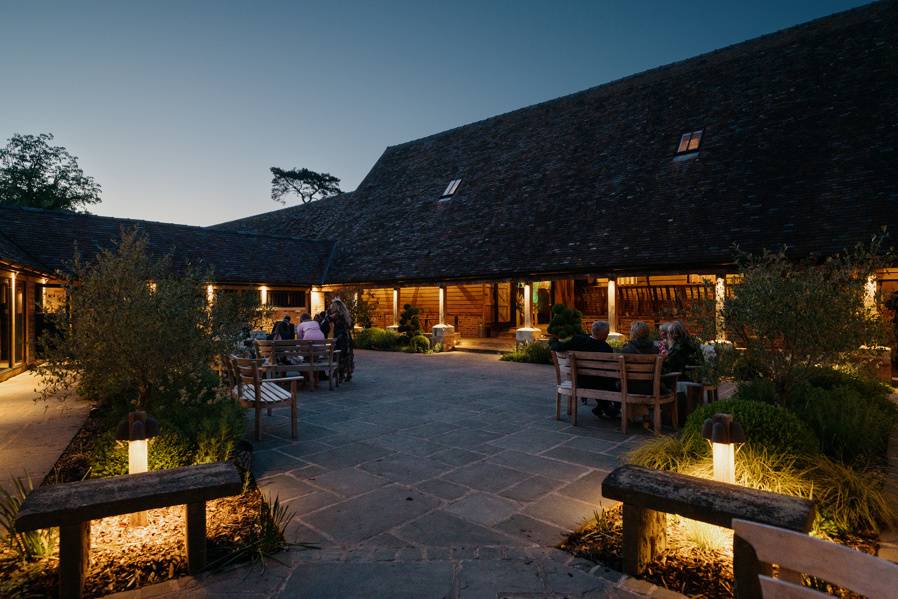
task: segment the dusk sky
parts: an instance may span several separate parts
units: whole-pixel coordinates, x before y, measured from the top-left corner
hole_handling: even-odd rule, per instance
[[[0,143],[15,133],[50,132],[80,160],[81,167],[103,186],[103,203],[90,209],[97,214],[206,225],[280,208],[270,197],[270,166],[311,168],[341,177],[343,190],[353,190],[386,147],[576,91],[865,3],[837,0],[638,2],[429,1],[391,2],[81,2],[49,3],[0,0]]]

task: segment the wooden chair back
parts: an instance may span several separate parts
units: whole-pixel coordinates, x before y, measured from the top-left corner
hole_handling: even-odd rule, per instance
[[[752,546],[759,561],[769,564],[777,564],[780,568],[780,578],[774,578],[761,574],[759,579],[763,597],[774,599],[821,599],[830,595],[801,586],[799,573],[815,576],[866,597],[893,597],[898,584],[898,565],[842,545],[814,538],[804,534],[755,522],[733,519],[734,533]]]
[[[660,395],[661,388],[663,356],[659,355],[629,354],[623,354],[621,384],[621,393],[626,394],[632,394],[627,384],[636,381],[646,381],[651,383],[652,389],[651,395],[656,397]]]
[[[253,387],[255,392],[254,397],[260,397],[259,390],[261,381],[260,368],[262,359],[244,358],[232,355],[231,358],[232,371],[235,379],[239,398],[246,397],[242,389],[248,385]]]
[[[624,356],[620,354],[600,352],[588,352],[578,351],[576,352],[571,352],[573,357],[572,364],[573,375],[575,379],[579,376],[593,376],[619,380],[622,375],[622,365]]]
[[[553,351],[552,353],[557,385],[560,385],[564,382],[572,381],[572,365],[573,361],[572,356],[573,352],[557,352]]]

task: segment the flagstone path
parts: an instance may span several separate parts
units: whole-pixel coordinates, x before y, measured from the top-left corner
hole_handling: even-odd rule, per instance
[[[553,372],[550,366],[504,363],[495,356],[459,353],[424,355],[358,351],[355,379],[334,391],[322,390],[301,394],[299,441],[290,440],[288,409],[263,419],[263,442],[254,444],[254,472],[264,493],[278,497],[295,515],[287,531],[288,542],[315,543],[320,549],[294,548],[278,556],[264,571],[247,565],[226,573],[171,581],[126,596],[181,597],[290,597],[509,598],[666,596],[673,594],[554,549],[564,535],[603,506],[600,483],[622,456],[648,437],[646,433],[620,434],[614,422],[599,421],[582,405],[578,428],[554,419]]]

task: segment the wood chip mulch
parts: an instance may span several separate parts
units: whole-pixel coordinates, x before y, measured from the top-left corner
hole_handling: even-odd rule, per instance
[[[148,511],[148,526],[141,528],[129,528],[129,515],[124,515],[93,521],[91,525],[90,569],[85,580],[84,597],[99,597],[109,593],[133,589],[187,574],[183,506],[174,506]],[[207,550],[210,567],[232,561],[242,561],[251,557],[247,547],[259,538],[264,506],[262,495],[254,485],[249,485],[242,495],[207,502]],[[57,597],[58,548],[48,557],[25,564],[18,562],[14,553],[3,541],[0,550],[0,597]],[[99,416],[92,414],[48,475],[45,484],[82,480],[88,472],[88,457],[102,425]]]

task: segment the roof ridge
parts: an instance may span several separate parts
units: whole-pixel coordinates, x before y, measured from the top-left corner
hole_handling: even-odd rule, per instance
[[[703,59],[725,60],[739,58],[735,56],[727,56],[744,47],[749,46],[769,44],[773,45],[781,41],[785,43],[787,37],[805,29],[820,25],[823,21],[830,21],[829,25],[835,28],[842,28],[854,24],[861,18],[860,13],[874,10],[884,10],[895,0],[877,0],[873,2],[806,21],[669,63],[663,64],[571,93],[517,108],[397,144],[388,146],[387,151],[452,133],[464,128],[482,124],[522,112],[542,107],[590,93],[618,91],[617,88],[626,84],[632,84],[643,77],[654,83],[674,74],[677,69],[690,70],[704,65]]]
[[[5,205],[0,205],[0,209],[41,213],[53,216],[61,216],[69,218],[82,217],[137,224],[143,223],[157,225],[204,231],[219,234],[237,235],[248,237],[275,239],[282,239],[318,243],[331,240],[315,239],[285,235],[262,234],[243,231],[239,231],[169,222],[91,214],[62,210],[53,210],[41,208]]]
[[[294,211],[310,205],[337,199],[354,194],[356,190],[344,192],[306,203],[302,203],[265,212],[258,213],[243,217],[206,226],[205,228],[216,230],[231,230],[229,229],[219,229],[217,228],[242,222],[257,217],[273,215],[289,211]],[[321,241],[316,238],[315,241]]]

